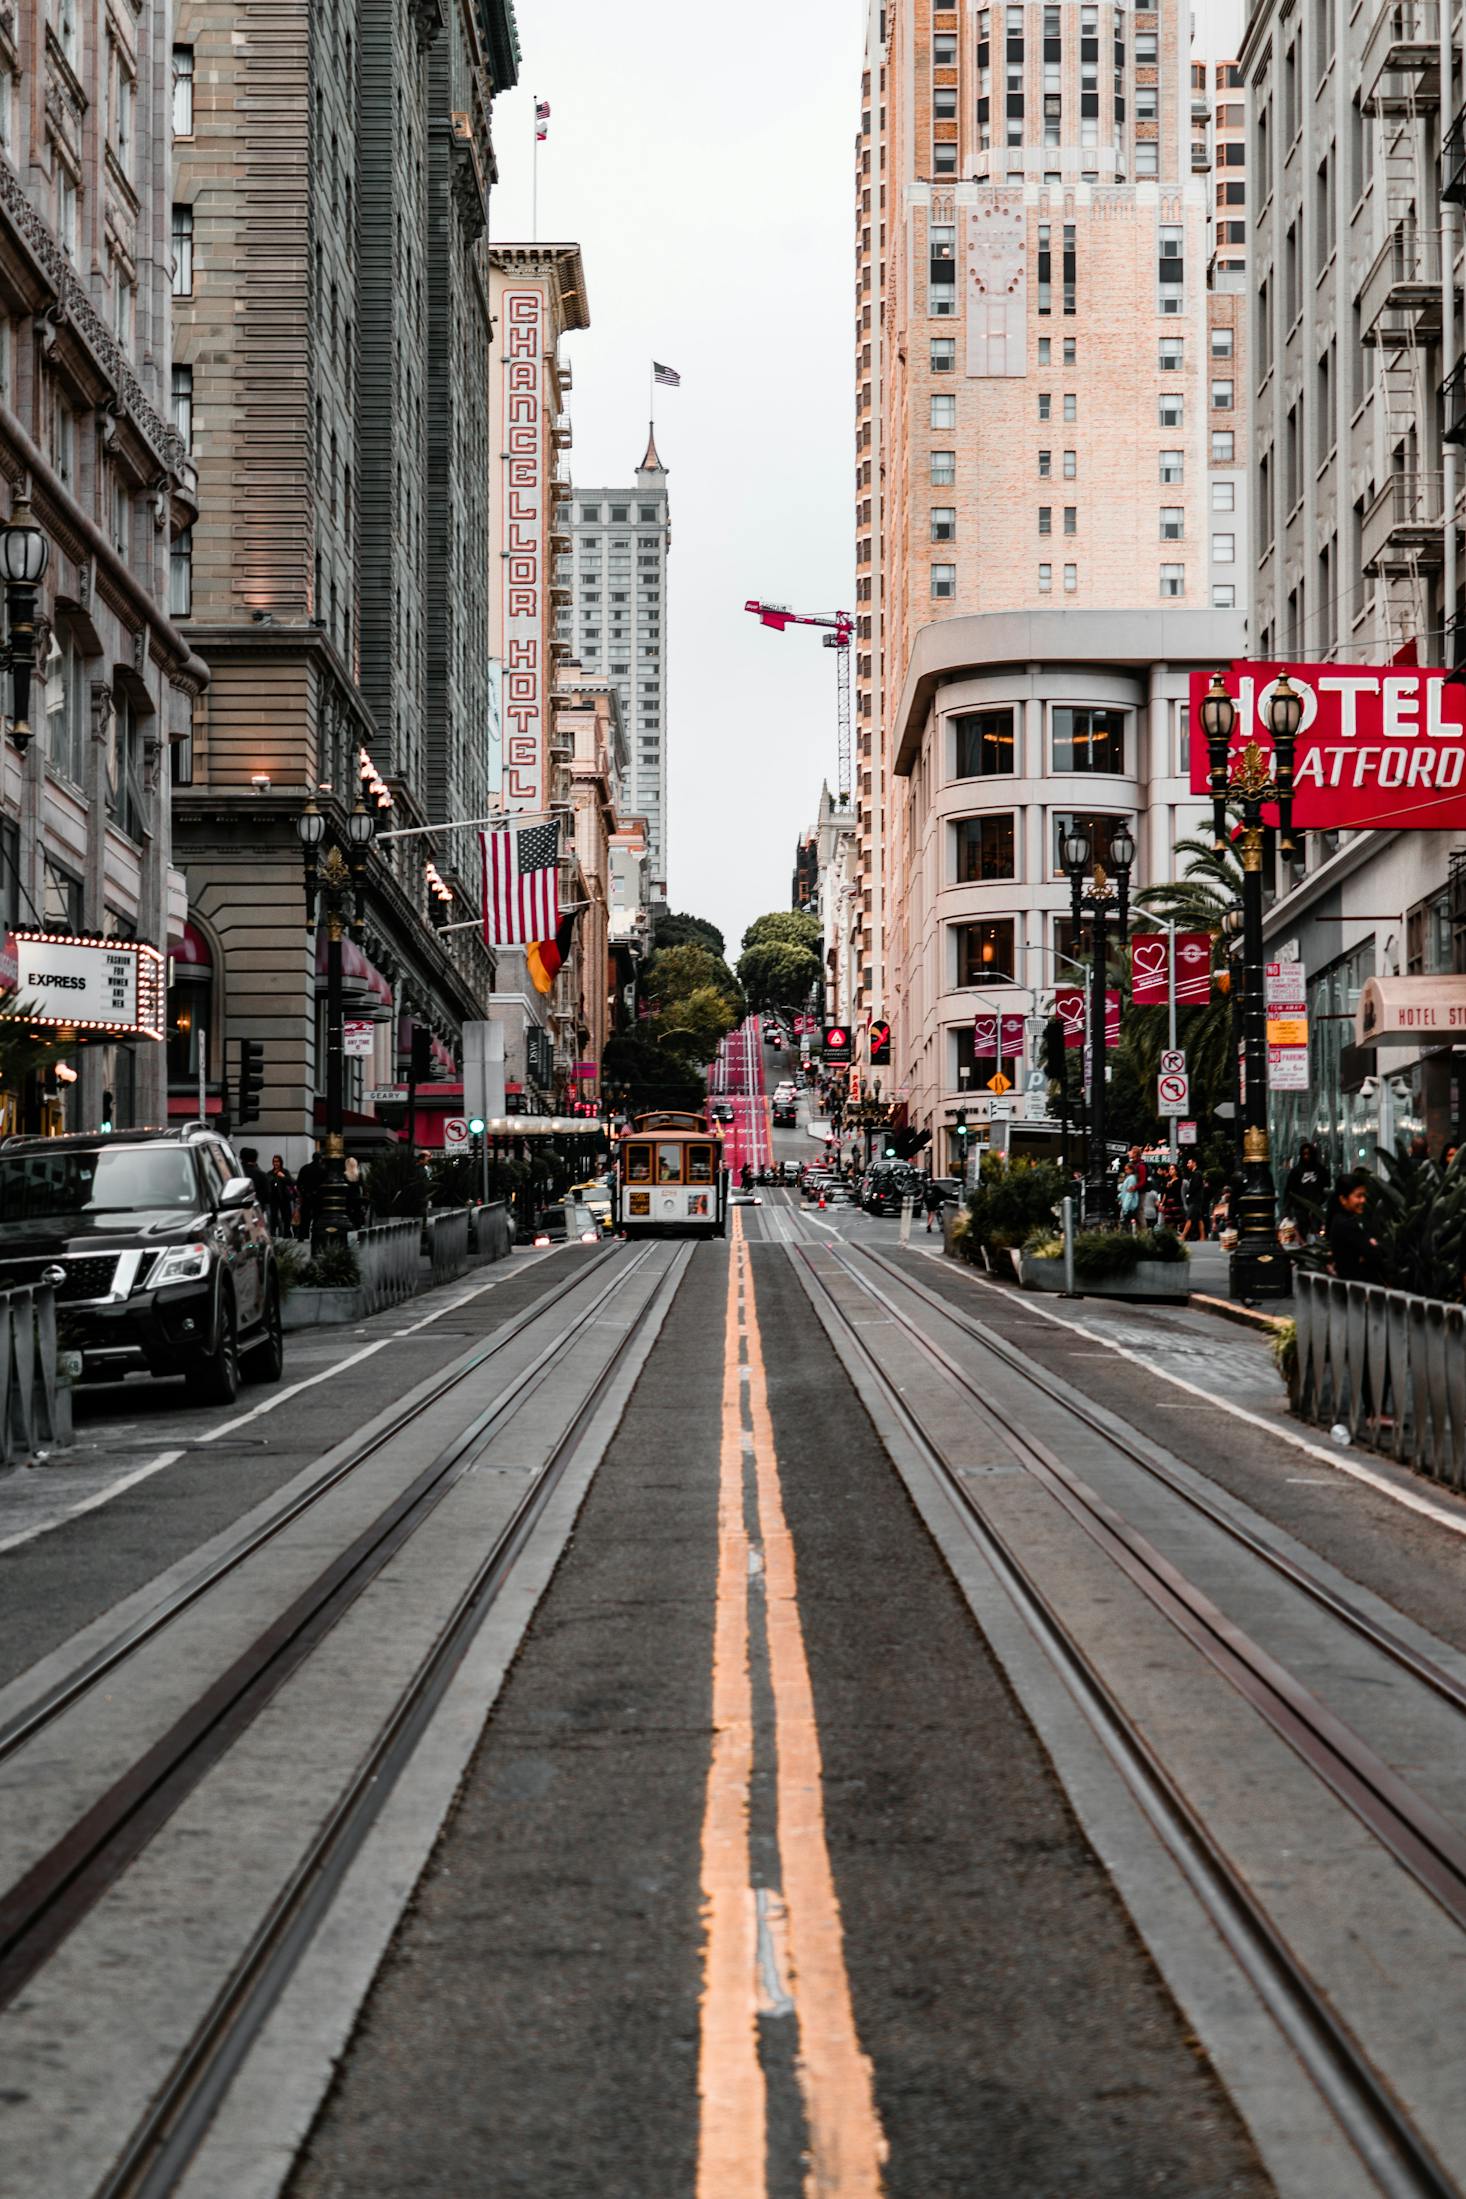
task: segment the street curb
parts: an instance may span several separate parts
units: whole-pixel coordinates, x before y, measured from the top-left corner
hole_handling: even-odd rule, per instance
[[[1234,1302],[1199,1293],[1191,1293],[1187,1302],[1190,1307],[1219,1317],[1264,1333],[1275,1333],[1282,1328],[1288,1317],[1269,1315]]]

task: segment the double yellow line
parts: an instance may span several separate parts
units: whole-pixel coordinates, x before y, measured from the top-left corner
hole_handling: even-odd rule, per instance
[[[767,2096],[757,2031],[758,2014],[791,2005],[798,2038],[796,2067],[809,2135],[805,2190],[810,2199],[878,2199],[887,2149],[875,2103],[872,2068],[859,2042],[843,1948],[843,1928],[825,1834],[820,1743],[799,1609],[795,1554],[784,1511],[747,1242],[735,1209],[726,1304],[720,1459],[718,1559],[712,1681],[713,1739],[702,1839],[704,1936],[699,2077],[700,2117],[697,2199],[760,2199],[767,2191]],[[774,1709],[776,1839],[783,1903],[766,1891],[761,1951],[759,1893],[752,1884],[748,1807],[755,1752],[750,1662],[750,1582],[757,1562],[762,1567],[769,1676]],[[756,1503],[757,1547],[746,1526],[749,1471]]]

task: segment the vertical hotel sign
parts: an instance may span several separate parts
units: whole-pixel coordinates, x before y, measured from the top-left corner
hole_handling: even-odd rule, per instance
[[[503,674],[503,790],[505,807],[512,812],[544,810],[544,624],[545,590],[543,378],[545,299],[540,289],[509,289],[503,294],[501,327],[506,473],[505,484]]]

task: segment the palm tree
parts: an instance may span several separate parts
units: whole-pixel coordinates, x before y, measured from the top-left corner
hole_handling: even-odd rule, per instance
[[[1243,873],[1231,846],[1215,849],[1209,841],[1188,838],[1177,841],[1175,853],[1190,857],[1182,878],[1142,890],[1134,897],[1139,907],[1164,921],[1174,920],[1179,929],[1205,930],[1218,935],[1223,917],[1233,908],[1241,905]]]

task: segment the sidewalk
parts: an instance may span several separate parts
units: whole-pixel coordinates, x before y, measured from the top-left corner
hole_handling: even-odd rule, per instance
[[[1189,1245],[1192,1295],[1238,1304],[1240,1310],[1247,1310],[1231,1299],[1229,1277],[1229,1256],[1214,1239]],[[1295,1315],[1295,1300],[1290,1290],[1288,1297],[1258,1301],[1255,1310],[1270,1316],[1286,1319]]]

